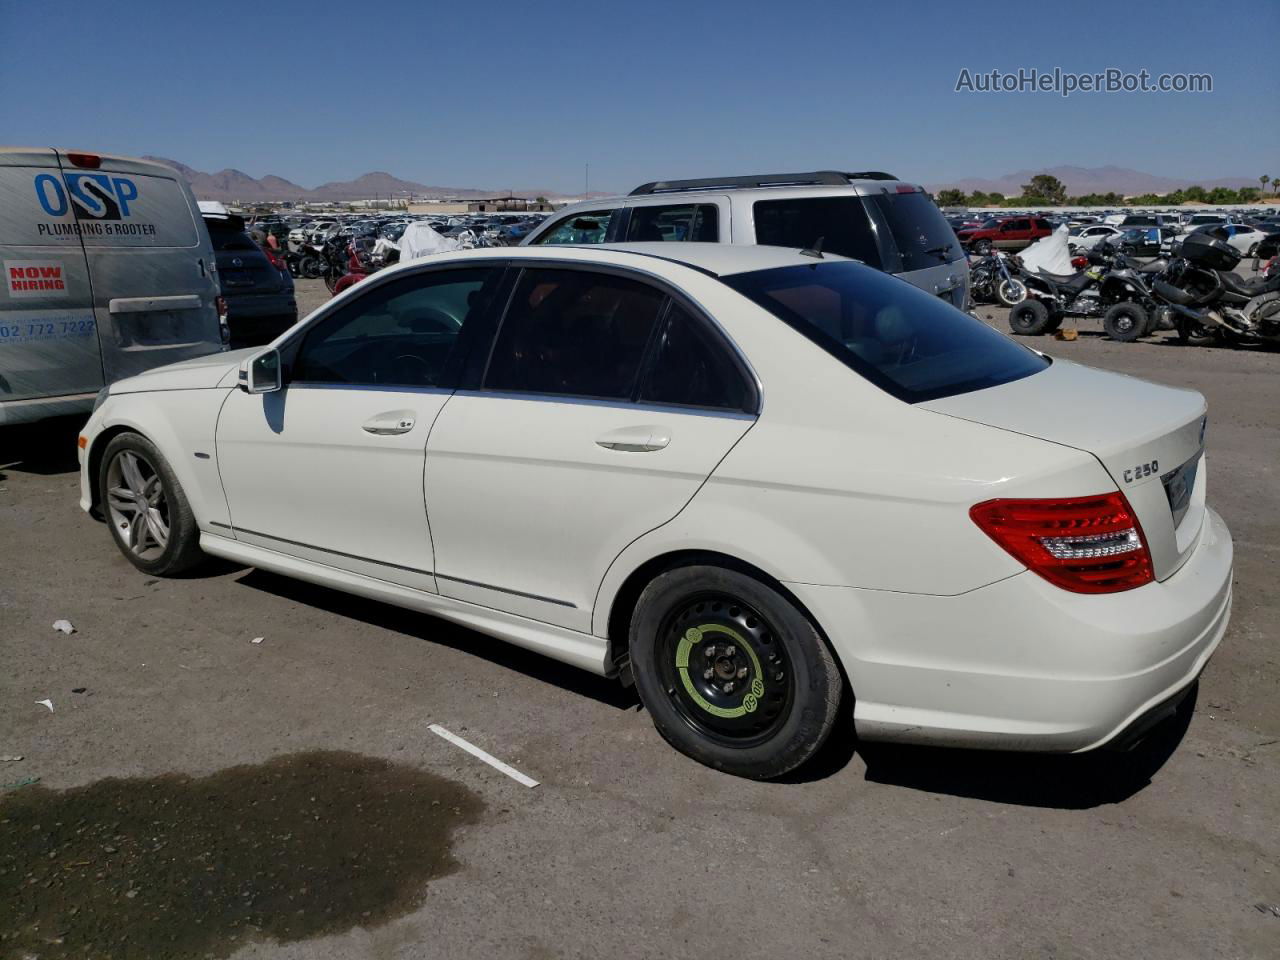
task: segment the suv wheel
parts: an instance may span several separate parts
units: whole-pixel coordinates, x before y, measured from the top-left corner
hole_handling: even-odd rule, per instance
[[[842,677],[825,642],[811,621],[775,589],[746,574],[716,566],[690,566],[668,571],[652,581],[639,598],[630,629],[631,662],[638,692],[660,734],[675,748],[702,763],[746,778],[765,779],[780,776],[804,763],[822,746],[834,725],[843,689]]]

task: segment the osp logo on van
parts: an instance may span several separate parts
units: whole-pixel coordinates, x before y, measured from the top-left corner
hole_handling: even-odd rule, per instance
[[[126,222],[132,215],[131,203],[139,199],[139,188],[133,179],[101,173],[63,173],[61,179],[50,173],[39,173],[33,179],[34,192],[42,208],[50,217],[63,218],[70,212],[74,214],[74,223],[56,221],[36,224],[38,235],[43,237],[64,236],[156,236],[156,226],[150,223]]]
[[[130,216],[129,203],[139,197],[136,182],[128,178],[99,173],[63,173],[62,182],[52,174],[42,173],[35,176],[33,183],[37,197],[43,208],[50,216],[61,217],[67,213],[69,200],[74,204],[77,219],[120,220]]]

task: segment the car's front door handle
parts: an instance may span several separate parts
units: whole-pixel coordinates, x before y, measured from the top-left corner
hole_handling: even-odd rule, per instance
[[[362,426],[363,431],[376,435],[395,435],[408,433],[414,428],[416,420],[412,411],[392,411],[378,415],[365,422]]]
[[[651,452],[663,449],[671,442],[670,433],[661,427],[648,425],[616,429],[596,439],[597,445],[610,450],[621,452]]]

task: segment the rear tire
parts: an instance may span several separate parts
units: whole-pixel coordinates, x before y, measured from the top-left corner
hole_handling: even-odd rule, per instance
[[[137,569],[154,576],[171,576],[197,566],[205,557],[199,546],[199,532],[187,498],[170,466],[153,443],[139,434],[130,432],[112,437],[103,453],[98,476],[100,504],[116,545]]]
[[[1139,304],[1127,301],[1114,304],[1104,313],[1103,326],[1106,333],[1111,339],[1120,342],[1133,342],[1146,334],[1149,320],[1146,310]]]
[[[804,613],[772,587],[747,574],[721,567],[699,565],[678,568],[659,575],[640,594],[630,627],[630,657],[637,690],[659,733],[677,750],[708,766],[751,779],[769,779],[783,775],[809,760],[828,738],[836,719],[843,689],[842,676],[822,636]]]
[[[977,241],[972,245],[971,249],[974,254],[980,256],[986,256],[992,251],[992,244],[990,240],[985,239]]]
[[[1013,306],[1010,311],[1009,318],[1009,324],[1013,333],[1023,336],[1041,335],[1049,329],[1051,321],[1049,312],[1045,305],[1034,299],[1027,299]]]

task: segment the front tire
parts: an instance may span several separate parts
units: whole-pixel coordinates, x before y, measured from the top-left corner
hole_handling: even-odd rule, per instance
[[[1007,280],[1001,280],[996,286],[996,298],[1002,306],[1011,307],[1027,299],[1027,289],[1025,284],[1017,278],[1011,278]]]
[[[782,776],[810,759],[824,744],[835,722],[843,689],[841,674],[822,636],[804,613],[772,587],[746,574],[718,566],[688,566],[661,573],[640,595],[630,627],[630,654],[637,690],[659,733],[678,750],[703,764],[743,777],[762,780]]]
[[[205,557],[199,546],[199,532],[187,498],[169,464],[150,441],[137,433],[123,433],[110,440],[102,456],[98,478],[100,502],[117,547],[137,569],[154,576],[171,576],[196,566]]]
[[[990,254],[992,247],[992,241],[984,239],[975,242],[971,248],[972,252],[976,255],[983,256]]]
[[[1139,304],[1127,301],[1114,304],[1104,313],[1103,326],[1106,333],[1112,340],[1120,342],[1134,342],[1146,333],[1149,320],[1146,310]]]
[[[1045,305],[1034,299],[1026,299],[1012,307],[1009,316],[1009,324],[1013,333],[1024,336],[1040,335],[1048,331],[1051,321],[1049,312]]]

